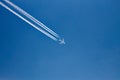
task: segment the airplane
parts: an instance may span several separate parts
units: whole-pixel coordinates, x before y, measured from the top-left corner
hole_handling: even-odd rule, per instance
[[[64,40],[64,38],[59,40],[60,43],[58,44],[66,44]]]

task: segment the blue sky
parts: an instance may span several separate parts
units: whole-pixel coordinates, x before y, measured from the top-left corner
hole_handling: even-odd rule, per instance
[[[50,28],[56,32],[61,36],[65,38],[66,45],[60,45],[47,37],[11,13],[5,9],[0,5],[0,80],[120,80],[120,4],[120,0],[30,0],[10,0],[19,6],[45,24]]]

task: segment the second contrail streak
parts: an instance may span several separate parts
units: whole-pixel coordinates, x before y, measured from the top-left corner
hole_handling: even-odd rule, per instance
[[[28,18],[34,22],[38,25],[40,26],[48,32],[54,36],[58,38],[59,38],[58,34],[53,31],[46,26],[41,22],[39,21],[35,18],[22,9],[13,3],[8,0],[3,0],[17,10],[22,14],[26,16]]]

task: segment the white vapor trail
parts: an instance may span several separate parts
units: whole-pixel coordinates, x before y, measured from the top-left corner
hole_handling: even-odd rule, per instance
[[[22,9],[13,3],[8,0],[4,0],[7,4],[11,5],[14,9],[18,10],[18,11],[29,19],[36,23],[36,24],[40,26],[48,32],[57,38],[59,38],[59,35],[52,30],[50,29],[41,22],[39,21],[35,18]]]
[[[16,12],[3,3],[1,1],[0,4],[2,6],[15,15],[27,23],[33,27],[47,36],[55,41],[58,41],[58,39],[52,35],[45,31],[40,28],[26,19]]]

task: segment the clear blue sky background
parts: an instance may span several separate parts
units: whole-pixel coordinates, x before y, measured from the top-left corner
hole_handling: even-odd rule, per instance
[[[43,34],[39,32],[23,21],[2,7],[0,5],[0,80],[120,80],[120,0],[10,0],[31,14],[55,31],[61,36],[65,38],[66,45],[60,45],[47,37]]]

